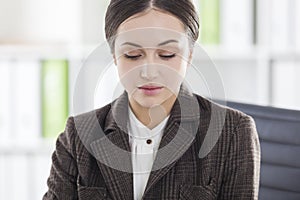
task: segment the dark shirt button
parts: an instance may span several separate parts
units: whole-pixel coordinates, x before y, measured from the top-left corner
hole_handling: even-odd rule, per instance
[[[147,141],[147,144],[151,144],[152,142],[152,140],[151,139],[147,139],[146,143]]]

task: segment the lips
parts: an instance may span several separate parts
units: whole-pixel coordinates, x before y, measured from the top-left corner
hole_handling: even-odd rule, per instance
[[[152,86],[148,85],[150,86],[147,85],[145,86],[138,87],[139,89],[150,90],[154,90],[163,88],[164,87],[158,86]]]
[[[148,85],[144,85],[137,88],[145,95],[150,96],[158,95],[162,90],[164,88],[161,86]]]

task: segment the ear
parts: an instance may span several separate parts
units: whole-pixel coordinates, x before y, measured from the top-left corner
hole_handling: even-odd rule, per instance
[[[191,49],[189,53],[187,66],[188,68],[191,64],[191,63],[193,55],[193,49]]]
[[[113,54],[114,63],[117,67],[117,60],[115,54]]]

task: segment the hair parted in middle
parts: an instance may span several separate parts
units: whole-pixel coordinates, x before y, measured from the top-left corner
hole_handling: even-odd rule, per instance
[[[105,21],[105,31],[106,39],[110,46],[112,54],[114,51],[114,37],[116,36],[118,28],[125,20],[134,15],[139,13],[144,12],[150,9],[161,10],[159,11],[167,12],[173,15],[179,19],[184,25],[190,40],[192,47],[197,40],[199,36],[199,18],[193,3],[192,0],[111,0],[106,12]]]

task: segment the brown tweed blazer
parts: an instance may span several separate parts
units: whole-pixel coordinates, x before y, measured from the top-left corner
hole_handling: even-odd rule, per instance
[[[260,147],[258,137],[253,119],[242,112],[214,103],[198,95],[190,93],[182,87],[171,111],[147,185],[143,196],[144,200],[156,200],[161,199],[168,200],[181,199],[189,200],[234,199],[239,200],[258,199],[260,165]],[[58,136],[55,150],[52,156],[52,163],[51,172],[47,182],[48,190],[42,200],[73,200],[77,199],[94,200],[106,199],[123,200],[133,200],[133,179],[129,143],[126,129],[128,106],[128,97],[126,91],[120,97],[110,104],[90,112],[69,118],[64,132]]]

